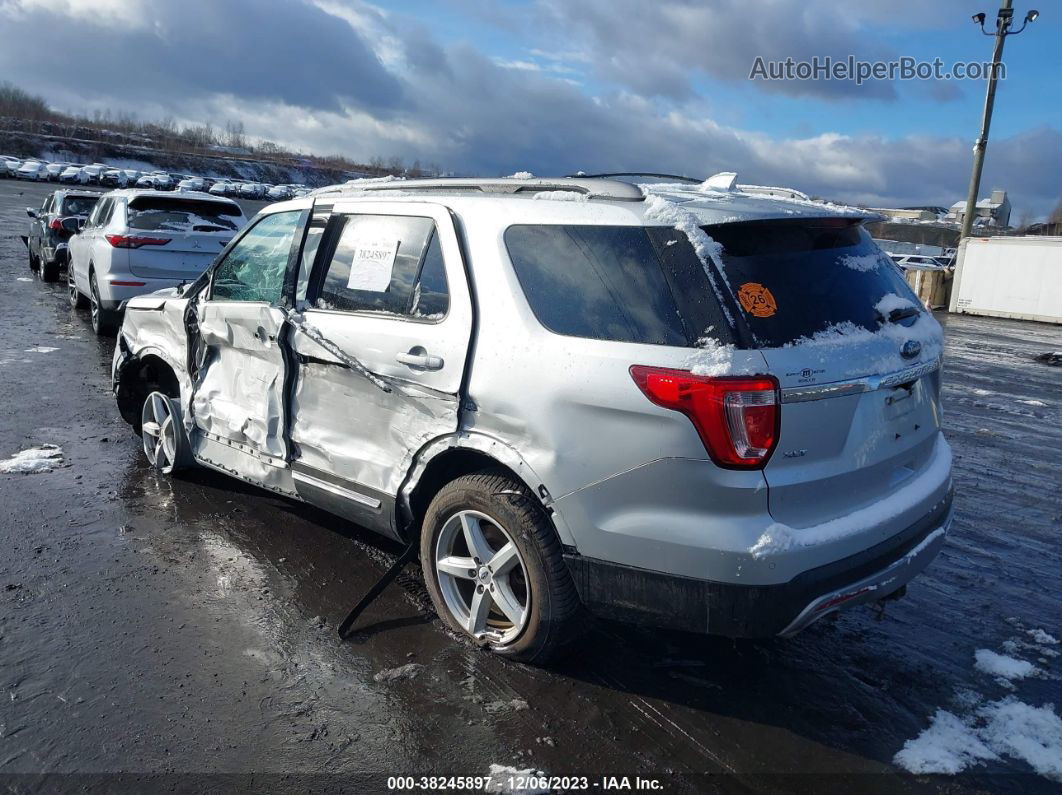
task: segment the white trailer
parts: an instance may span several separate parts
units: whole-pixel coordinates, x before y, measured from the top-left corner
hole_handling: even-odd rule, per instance
[[[1013,237],[999,236],[986,238],[967,238],[962,241],[959,248],[949,308],[951,312],[1039,321],[1062,324],[1062,237],[1033,236]]]

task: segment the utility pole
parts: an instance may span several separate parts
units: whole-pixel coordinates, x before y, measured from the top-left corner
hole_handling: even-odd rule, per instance
[[[979,23],[984,34],[995,36],[995,40],[982,118],[980,133],[974,144],[973,166],[964,216],[961,229],[960,239],[970,236],[976,212],[976,207],[995,98],[998,72],[1002,57],[1006,36],[1021,33],[1029,22],[1034,21],[1038,16],[1038,12],[1034,10],[1029,11],[1021,28],[1012,32],[1011,27],[1013,17],[1012,0],[1003,0],[996,21],[996,31],[993,35],[984,30],[985,13],[974,14],[973,21]]]

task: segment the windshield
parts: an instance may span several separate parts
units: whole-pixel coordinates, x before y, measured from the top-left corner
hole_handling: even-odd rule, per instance
[[[68,196],[62,201],[61,214],[67,216],[87,216],[92,210],[99,198],[95,196]]]
[[[236,205],[213,201],[205,201],[163,197],[140,197],[130,201],[128,212],[128,227],[134,229],[160,231],[220,232],[238,230],[241,212]]]
[[[861,225],[846,219],[779,220],[736,223],[705,227],[705,232],[723,247],[723,270],[757,347],[780,347],[848,323],[872,331],[879,330],[884,319],[875,307],[888,296],[894,296],[919,309],[920,305],[893,261],[876,246]]]

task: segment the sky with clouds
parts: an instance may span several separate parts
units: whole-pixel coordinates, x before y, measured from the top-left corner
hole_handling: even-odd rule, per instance
[[[943,63],[989,59],[992,44],[969,19],[978,10],[994,16],[993,0],[894,0],[888,3],[820,0],[417,0],[374,4],[357,0],[0,0],[0,75],[69,112],[134,111],[143,120],[168,115],[187,122],[242,120],[250,134],[320,154],[340,153],[365,161],[375,155],[433,162],[461,174],[499,175],[525,169],[543,175],[582,171],[645,170],[700,175],[735,169],[743,182],[787,185],[837,200],[881,206],[951,203],[964,197],[985,87],[981,81],[749,81],[754,58],[942,59]],[[1008,190],[1019,215],[1045,216],[1062,196],[1062,103],[1057,102],[1062,60],[1062,4],[1039,0],[1042,16],[1006,45],[1007,79],[1000,84],[981,194],[997,186]],[[1015,0],[1019,22],[1030,3]]]

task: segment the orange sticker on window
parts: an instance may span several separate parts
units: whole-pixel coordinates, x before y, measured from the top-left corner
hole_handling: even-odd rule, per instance
[[[768,288],[758,283],[749,282],[742,285],[738,291],[738,299],[745,311],[758,318],[765,318],[773,316],[777,310],[777,304],[774,297]]]

